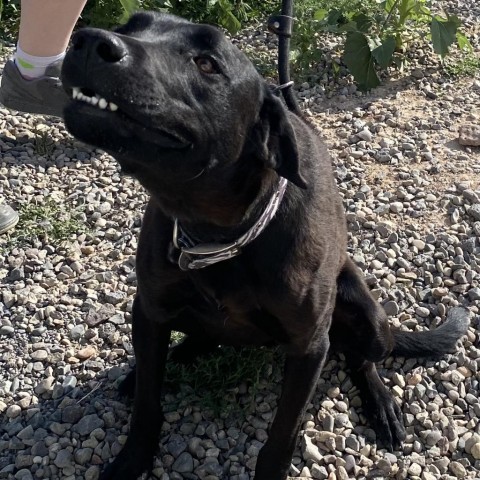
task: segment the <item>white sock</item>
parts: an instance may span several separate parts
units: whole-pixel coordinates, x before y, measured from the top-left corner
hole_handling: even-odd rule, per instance
[[[27,79],[33,79],[38,78],[44,75],[48,66],[59,60],[63,59],[65,55],[65,51],[55,56],[44,57],[34,56],[24,52],[18,44],[14,57],[14,61],[22,76]]]

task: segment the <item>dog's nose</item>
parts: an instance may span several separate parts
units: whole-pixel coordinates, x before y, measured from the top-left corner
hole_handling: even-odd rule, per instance
[[[126,56],[128,52],[125,44],[118,35],[112,32],[98,29],[86,28],[76,33],[72,40],[72,47],[74,51],[86,53],[86,51],[91,58],[93,54],[101,61],[110,63],[114,63],[119,61]]]

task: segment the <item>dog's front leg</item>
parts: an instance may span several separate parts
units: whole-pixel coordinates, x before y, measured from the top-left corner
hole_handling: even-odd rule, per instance
[[[161,319],[151,318],[146,315],[138,295],[133,304],[132,327],[133,344],[136,360],[136,374],[134,403],[129,436],[125,446],[116,459],[102,473],[100,480],[135,480],[145,471],[151,468],[154,456],[158,447],[158,443],[163,417],[160,401],[163,376],[170,338],[170,329],[161,323]]]
[[[303,355],[293,354],[287,355],[285,366],[283,389],[276,415],[269,433],[269,439],[259,453],[255,473],[255,480],[285,480],[288,474],[294,449],[306,406],[314,390],[328,351],[329,345],[328,333],[318,334],[316,339],[309,347],[309,351]]]

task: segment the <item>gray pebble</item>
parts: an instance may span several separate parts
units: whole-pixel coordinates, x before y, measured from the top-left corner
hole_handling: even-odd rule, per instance
[[[94,414],[90,414],[92,415],[87,415],[80,419],[80,421],[76,424],[75,428],[78,433],[83,436],[90,434],[93,431],[98,428],[102,428],[104,424],[104,421]]]
[[[59,468],[65,468],[72,465],[72,454],[69,450],[65,449],[61,449],[63,450],[58,451],[56,456],[54,460],[54,464]]]
[[[389,301],[382,305],[385,311],[385,313],[389,316],[394,316],[398,315],[399,311],[399,307],[396,301]]]

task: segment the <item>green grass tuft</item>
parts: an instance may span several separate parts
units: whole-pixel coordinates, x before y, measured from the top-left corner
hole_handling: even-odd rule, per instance
[[[189,365],[182,365],[167,361],[166,374],[166,384],[175,385],[174,391],[180,389],[175,401],[166,406],[166,410],[175,410],[180,405],[198,405],[207,410],[211,410],[214,415],[226,416],[244,414],[252,410],[256,394],[262,389],[274,382],[280,371],[279,365],[283,363],[279,351],[265,348],[244,348],[222,347],[210,355],[198,358],[195,364]],[[247,386],[247,391],[241,389],[240,386]]]
[[[446,70],[450,75],[455,76],[464,77],[475,76],[480,73],[480,57],[479,57],[472,53],[464,54],[458,61],[448,62],[445,66]]]
[[[87,232],[87,228],[79,218],[81,212],[77,209],[67,210],[65,204],[56,203],[51,199],[42,204],[31,203],[21,207],[19,211],[19,221],[14,230],[10,233],[8,241],[3,250],[15,247],[27,247],[32,245],[39,240],[54,245],[58,245],[68,240],[74,235]]]

